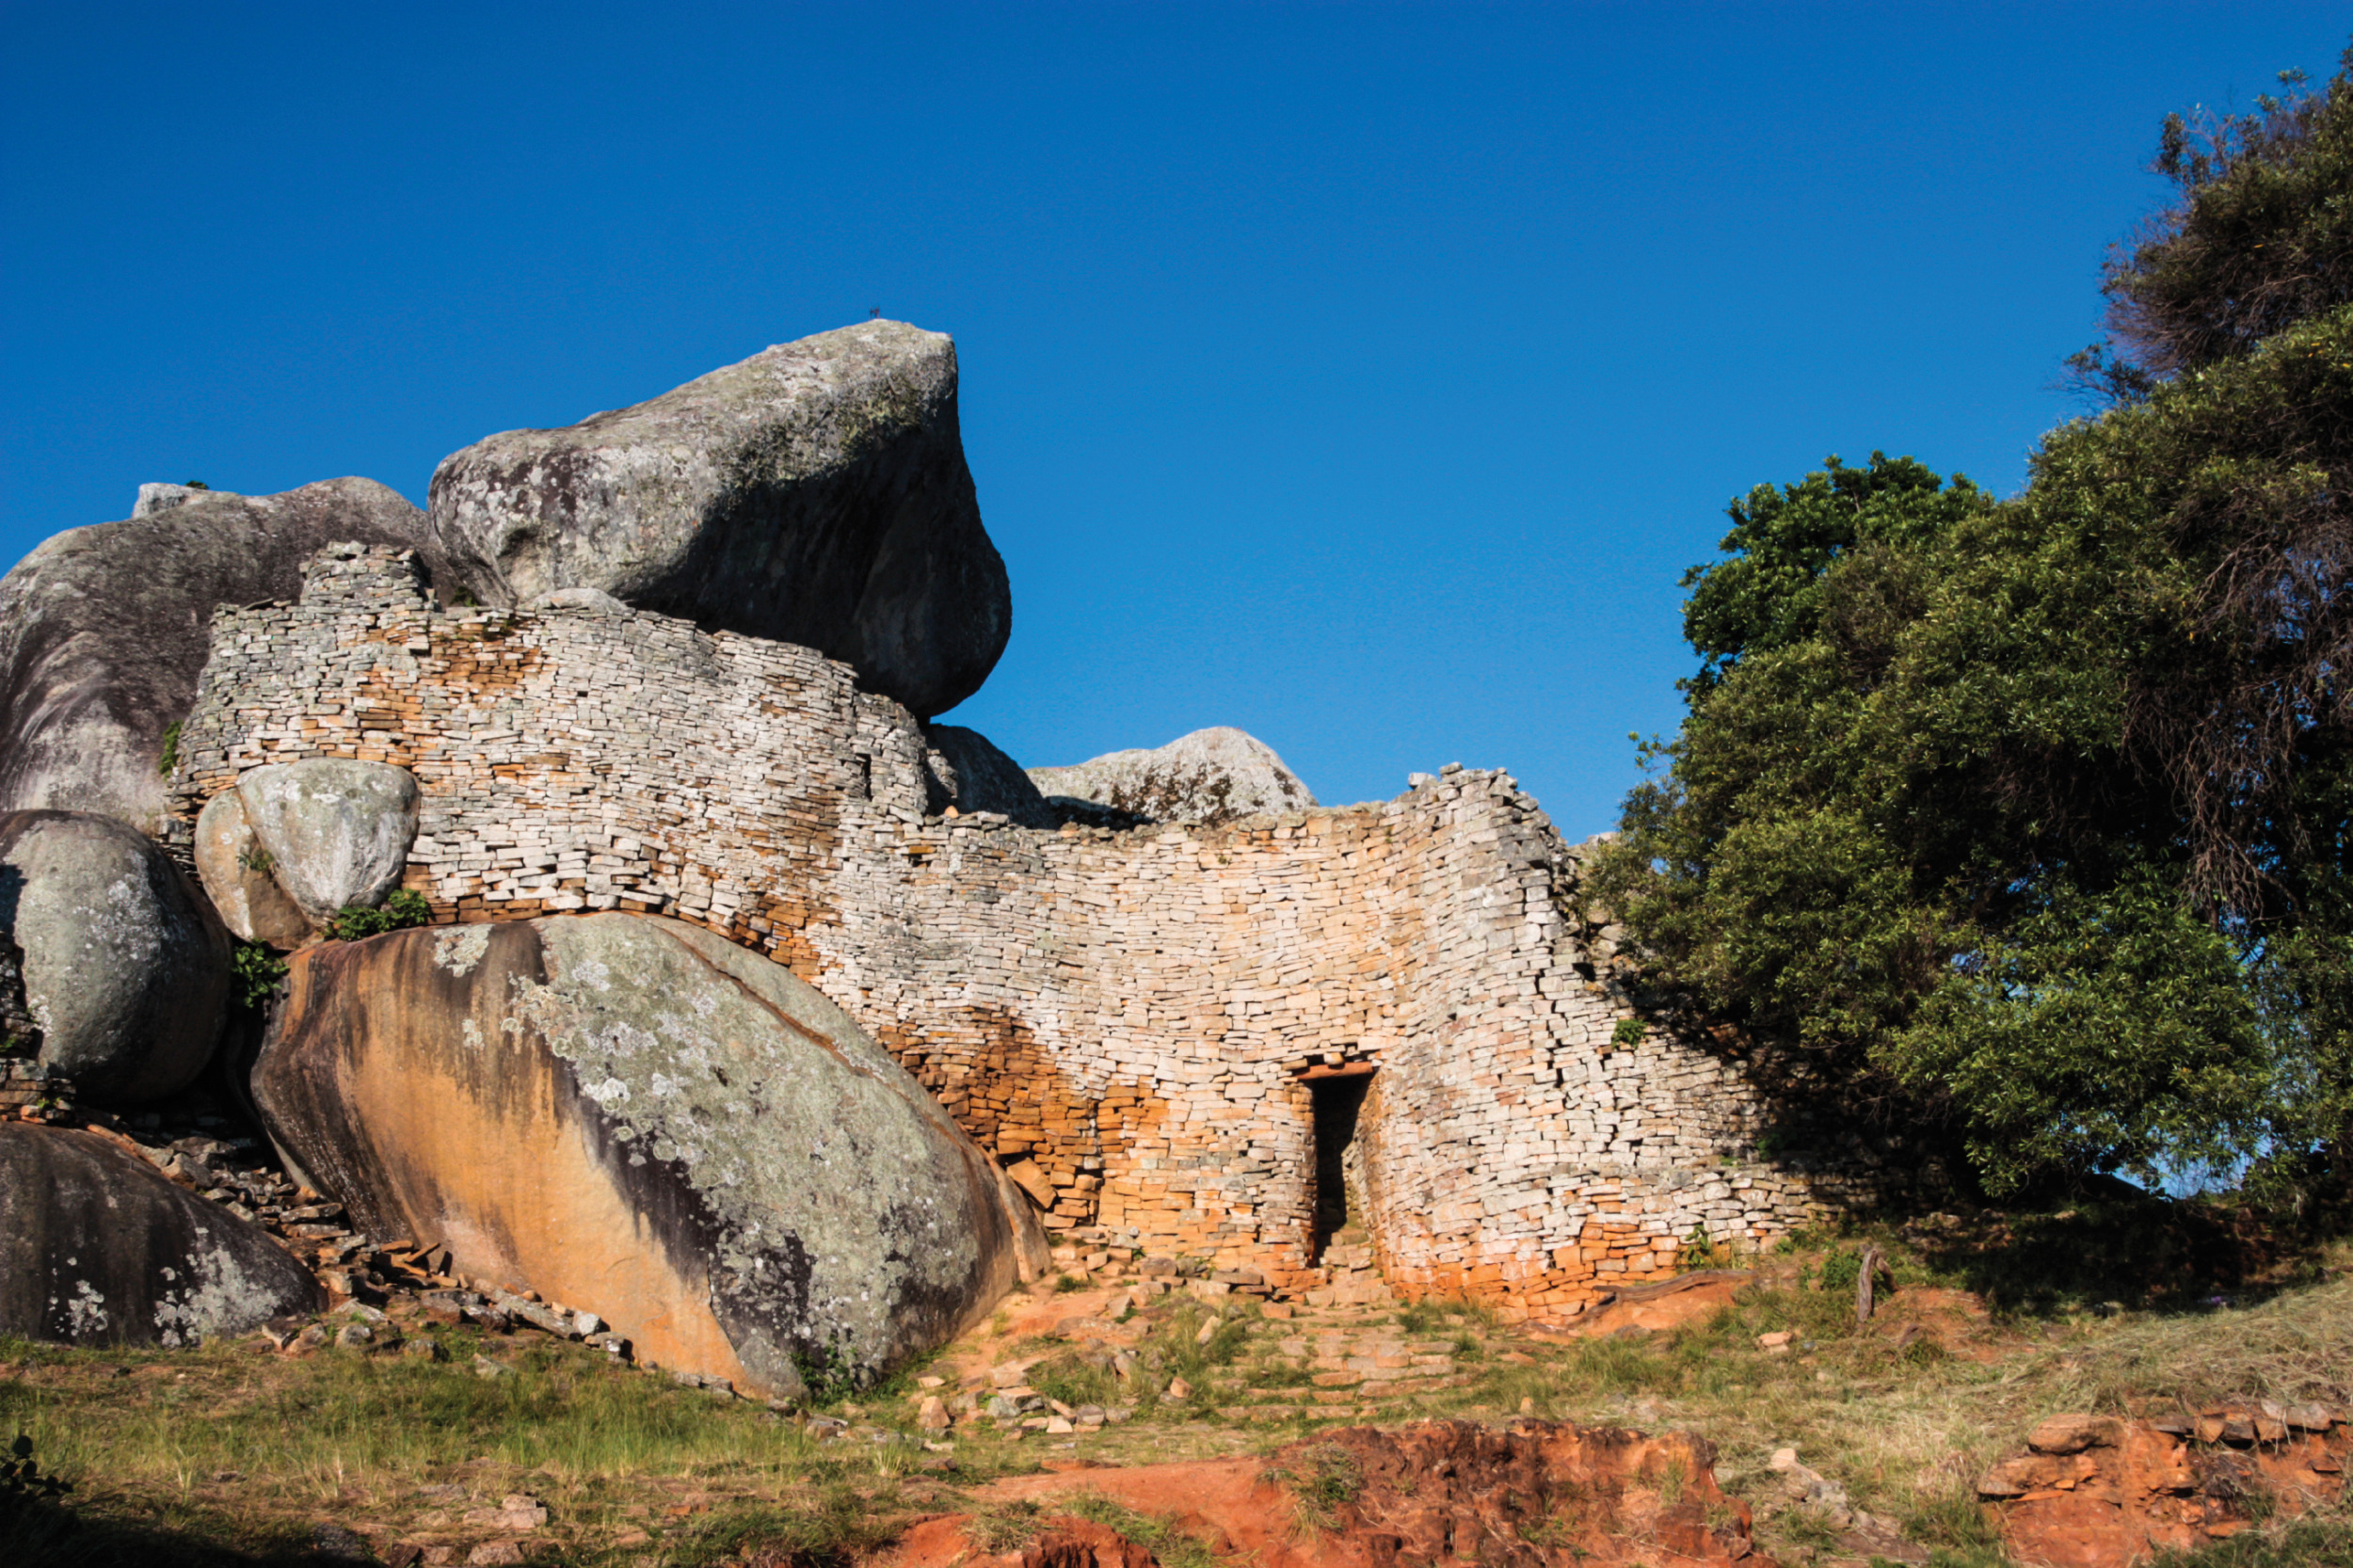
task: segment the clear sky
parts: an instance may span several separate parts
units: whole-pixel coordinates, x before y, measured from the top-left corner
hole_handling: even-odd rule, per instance
[[[2098,261],[2164,193],[2145,168],[2163,113],[2198,103],[2242,107],[2284,67],[2331,72],[2353,14],[2326,5],[983,5],[149,6],[0,2],[0,559],[64,528],[123,517],[140,481],[191,479],[256,494],[357,472],[422,500],[436,461],[484,434],[624,406],[772,344],[882,312],[956,336],[967,452],[1015,589],[1014,641],[986,688],[954,713],[1033,766],[1231,723],[1273,744],[1327,803],[1385,796],[1446,760],[1512,768],[1574,837],[1607,827],[1636,770],[1628,734],[1675,724],[1680,569],[1713,552],[1732,495],[1877,446],[2013,491],[2037,435],[2074,410],[2050,385],[2064,356],[2096,335]]]

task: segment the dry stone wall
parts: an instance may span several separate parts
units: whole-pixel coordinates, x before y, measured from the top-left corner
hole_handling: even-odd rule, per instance
[[[1369,1077],[1357,1127],[1371,1240],[1390,1285],[1413,1292],[1467,1292],[1533,1313],[1571,1310],[1610,1285],[1669,1272],[1692,1238],[1752,1244],[1859,1194],[1860,1176],[1833,1163],[1758,1159],[1768,1109],[1736,1063],[1655,1030],[1631,1048],[1612,1041],[1624,1011],[1597,983],[1559,903],[1570,871],[1560,835],[1507,774],[1452,771],[1387,802],[1206,825],[1026,828],[994,816],[925,817],[924,739],[910,714],[816,652],[638,612],[438,609],[404,553],[351,545],[312,562],[301,601],[219,612],[198,706],[183,728],[174,796],[182,843],[202,804],[252,767],[324,755],[391,762],[412,770],[423,792],[420,831],[405,880],[446,921],[618,908],[689,919],[783,960],[872,1032],[1045,1208],[1049,1227],[1258,1271],[1282,1290],[1319,1284],[1315,1132],[1318,1085]]]

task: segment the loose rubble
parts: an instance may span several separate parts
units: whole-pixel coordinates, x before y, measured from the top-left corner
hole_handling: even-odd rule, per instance
[[[2061,1415],[2045,1419],[2028,1434],[2025,1452],[1997,1464],[1977,1482],[2012,1553],[2035,1568],[2131,1568],[2160,1550],[2184,1551],[2245,1531],[2269,1516],[2292,1518],[2342,1496],[2353,1436],[2345,1411],[2325,1405],[2256,1401],[2206,1407],[2140,1419],[2097,1415]]]

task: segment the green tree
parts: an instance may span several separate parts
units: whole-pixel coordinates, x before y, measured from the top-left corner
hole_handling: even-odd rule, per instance
[[[2344,1177],[2353,1084],[2353,735],[2342,676],[2353,660],[2353,74],[2319,93],[2270,99],[2236,120],[2168,120],[2157,161],[2182,193],[2109,267],[2111,407],[2047,436],[2022,495],[2004,503],[1907,459],[1827,470],[1735,502],[1723,558],[1687,573],[1686,634],[1700,656],[1680,733],[1660,746],[1598,872],[1663,985],[1795,1048],[1857,1105],[1955,1142],[1997,1191],[2046,1175],[2265,1159],[2258,1175],[2283,1197]]]

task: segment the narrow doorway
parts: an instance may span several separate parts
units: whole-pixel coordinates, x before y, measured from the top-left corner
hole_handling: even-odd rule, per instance
[[[1329,1245],[1364,1243],[1370,1240],[1364,1145],[1359,1137],[1359,1123],[1373,1074],[1361,1072],[1317,1078],[1309,1080],[1315,1155],[1315,1198],[1314,1254],[1320,1259]]]

